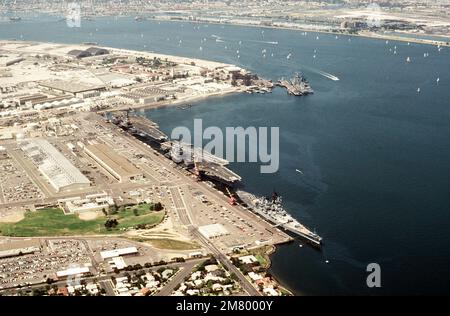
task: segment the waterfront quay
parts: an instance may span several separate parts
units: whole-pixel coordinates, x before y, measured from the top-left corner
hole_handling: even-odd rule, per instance
[[[0,42],[2,70],[0,81],[1,98],[0,117],[0,171],[3,181],[0,187],[0,234],[15,238],[2,240],[2,249],[0,281],[4,290],[62,282],[61,278],[80,277],[86,279],[97,276],[100,283],[109,284],[108,277],[131,267],[161,265],[165,262],[177,262],[212,255],[237,281],[245,293],[252,295],[262,294],[252,280],[231,262],[229,256],[240,251],[282,244],[293,240],[290,236],[241,206],[229,203],[229,197],[203,178],[177,164],[146,140],[152,139],[157,144],[168,143],[167,137],[154,122],[129,114],[131,109],[143,106],[156,106],[193,97],[207,97],[214,94],[245,91],[247,84],[262,82],[258,77],[236,66],[200,60],[86,45],[74,45],[8,41]],[[205,177],[216,172],[216,165],[221,167],[218,177],[225,181],[240,181],[240,177],[225,167],[226,162],[212,156],[210,161],[198,167]],[[117,287],[91,283],[75,290],[83,292],[119,294]],[[147,279],[156,278],[159,285],[149,286],[155,294],[179,270],[170,268],[163,276],[148,272]],[[16,261],[19,256],[31,270],[27,272],[20,267],[8,272],[10,265]],[[101,113],[108,111],[116,113],[120,109],[126,109],[118,122]],[[97,256],[104,251],[113,251],[112,257]],[[46,261],[48,255],[55,256],[55,265]],[[132,285],[123,292],[136,294]],[[103,242],[110,246],[95,246]]]

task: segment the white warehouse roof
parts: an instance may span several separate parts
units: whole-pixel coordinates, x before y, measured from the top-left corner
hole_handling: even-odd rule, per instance
[[[57,277],[65,277],[69,276],[76,275],[84,274],[90,272],[90,271],[88,267],[77,267],[75,268],[70,268],[66,270],[60,271],[57,272]]]
[[[89,179],[82,174],[73,164],[52,145],[47,140],[41,139],[33,139],[21,142],[20,146],[24,153],[28,156],[57,191],[68,188],[80,188],[89,187],[90,183]]]
[[[134,254],[138,253],[138,251],[136,247],[127,247],[129,248],[124,248],[111,250],[107,251],[102,251],[100,254],[103,259],[107,259],[130,254]]]

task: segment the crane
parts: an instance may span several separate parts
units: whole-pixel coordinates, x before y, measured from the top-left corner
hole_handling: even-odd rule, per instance
[[[226,186],[226,190],[230,198],[229,200],[229,204],[233,206],[235,206],[237,204],[236,199],[234,196]]]
[[[200,169],[199,169],[196,161],[194,158],[194,173],[196,177],[196,181],[200,181],[201,179]]]

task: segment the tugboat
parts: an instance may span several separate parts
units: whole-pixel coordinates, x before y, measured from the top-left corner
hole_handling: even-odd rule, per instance
[[[275,225],[275,227],[280,227],[303,238],[314,246],[321,247],[322,241],[321,237],[303,225],[290,215],[282,206],[282,197],[278,195],[278,193],[274,191],[271,198],[261,197],[257,197],[247,192],[239,191],[237,193],[240,199],[248,206],[251,211],[267,220]]]
[[[185,104],[177,106],[178,109],[187,110],[185,109],[189,109],[194,105],[190,104]]]

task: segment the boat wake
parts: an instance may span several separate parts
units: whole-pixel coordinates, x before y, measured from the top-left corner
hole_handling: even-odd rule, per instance
[[[277,45],[279,44],[278,41],[269,41],[251,40],[241,40],[238,42],[249,42],[265,44],[273,45]],[[238,41],[236,40],[230,39],[221,37],[217,35],[213,34],[210,36],[216,39],[216,42],[235,41]]]
[[[273,45],[278,45],[278,41],[268,41],[252,40],[244,40],[248,42],[259,43]]]
[[[334,81],[339,81],[340,79],[338,77],[328,73],[318,70],[317,73],[325,77]]]
[[[323,71],[318,69],[313,68],[303,65],[301,65],[301,69],[302,68],[313,73],[319,74],[320,75],[328,79],[335,81],[339,81],[340,79],[340,78],[334,75]],[[291,52],[286,59],[290,59],[292,55]]]

